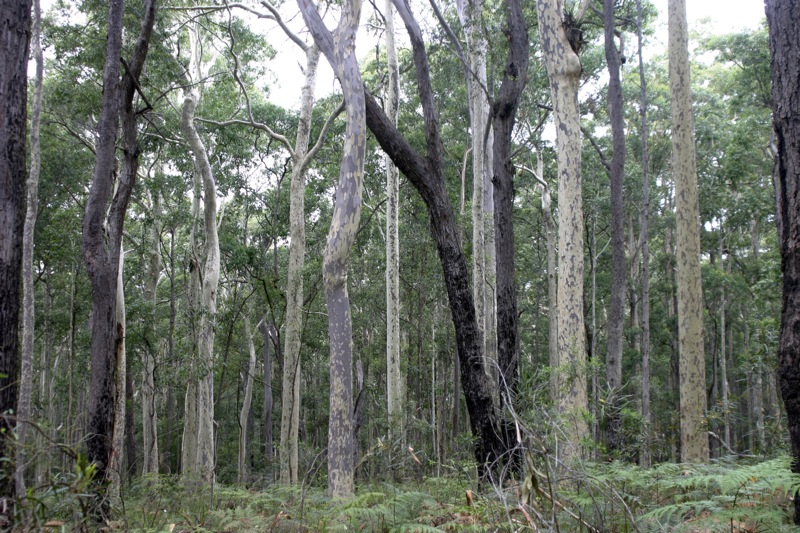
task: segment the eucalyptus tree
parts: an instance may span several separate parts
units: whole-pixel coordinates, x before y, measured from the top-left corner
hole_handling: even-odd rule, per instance
[[[41,9],[39,0],[33,0],[32,53],[35,65],[34,89],[30,123],[30,170],[27,181],[27,198],[23,237],[22,278],[23,290],[23,319],[21,367],[20,371],[17,434],[17,441],[15,483],[16,497],[21,500],[27,493],[25,478],[26,450],[28,423],[32,415],[31,405],[33,389],[34,335],[35,319],[34,283],[33,268],[34,232],[38,208],[38,190],[41,164],[40,126],[41,120],[44,68],[44,60],[41,41]]]
[[[114,393],[113,370],[117,353],[117,344],[122,341],[125,331],[120,331],[116,313],[121,242],[126,211],[137,175],[139,160],[139,149],[137,139],[137,117],[140,111],[134,108],[134,97],[147,54],[155,20],[156,0],[146,0],[139,33],[131,57],[125,64],[125,72],[120,79],[121,71],[123,0],[113,0],[109,5],[107,42],[103,72],[103,101],[95,147],[95,167],[83,222],[83,257],[92,287],[92,305],[91,381],[88,412],[87,456],[97,467],[96,480],[101,484],[106,478],[111,460],[114,417]],[[117,132],[122,118],[123,152],[122,170],[117,177],[116,148]],[[97,510],[104,514],[106,504],[103,500]],[[116,192],[112,191],[116,180]]]
[[[0,440],[0,455],[8,455],[6,441],[12,434],[15,423],[6,415],[17,410],[17,373],[19,365],[18,334],[23,231],[25,216],[26,137],[27,117],[27,67],[30,39],[31,1],[3,0],[0,6],[4,14],[0,28],[0,92],[3,96],[0,113],[0,145],[4,146],[0,160],[0,339],[0,414],[0,428],[5,433]],[[6,465],[6,471],[0,481],[0,498],[11,498],[14,492],[13,475]]]
[[[558,405],[567,418],[565,431],[567,440],[562,456],[567,459],[580,456],[579,441],[589,431],[582,412],[587,404],[586,363],[583,293],[584,272],[583,261],[584,236],[583,225],[583,203],[581,189],[581,141],[580,118],[577,100],[580,76],[582,69],[578,53],[580,49],[579,30],[573,26],[582,19],[587,2],[582,2],[581,10],[575,18],[564,11],[563,2],[556,0],[537,0],[537,10],[540,38],[550,83],[557,136],[558,192],[559,231],[558,244],[559,267],[558,284],[558,364],[559,380]]]
[[[366,146],[365,102],[361,76],[355,53],[356,37],[361,11],[361,0],[348,0],[341,11],[339,24],[334,32],[333,49],[328,59],[340,83],[345,101],[346,125],[345,142],[333,214],[324,255],[323,274],[329,319],[330,365],[330,403],[328,449],[328,488],[332,498],[345,498],[354,495],[355,437],[353,429],[352,356],[353,345],[351,313],[347,279],[348,258],[359,227]],[[320,49],[327,30],[314,5],[308,0],[297,0],[305,20]]]
[[[800,340],[798,336],[800,317],[800,249],[798,242],[800,222],[800,122],[798,122],[800,97],[800,71],[795,60],[800,50],[800,23],[796,16],[799,6],[797,0],[770,0],[765,3],[768,22],[772,77],[772,97],[773,121],[776,143],[774,176],[777,199],[777,220],[783,279],[783,303],[781,319],[779,357],[780,385],[789,425],[790,440],[792,448],[792,471],[800,473],[800,355],[798,351]],[[800,526],[800,495],[794,495],[794,523]]]
[[[706,379],[703,337],[703,299],[700,264],[699,211],[697,185],[697,168],[688,53],[688,35],[685,0],[669,0],[669,43],[670,89],[672,109],[672,161],[675,186],[677,229],[676,245],[680,366],[681,459],[686,462],[703,462],[709,459],[708,438],[704,422],[706,407]]]

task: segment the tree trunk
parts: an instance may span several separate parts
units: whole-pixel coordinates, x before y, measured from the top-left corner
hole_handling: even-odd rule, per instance
[[[159,470],[158,421],[156,405],[157,391],[155,381],[156,357],[158,343],[156,341],[157,331],[156,327],[157,289],[158,281],[161,270],[161,256],[160,252],[161,236],[161,193],[154,193],[151,211],[152,221],[150,240],[149,263],[145,286],[144,295],[150,306],[150,323],[147,327],[150,339],[149,346],[143,353],[142,395],[142,415],[143,449],[142,475],[157,474]]]
[[[273,452],[273,397],[272,378],[273,374],[272,365],[272,360],[270,346],[271,341],[270,326],[265,315],[259,326],[264,344],[263,351],[263,375],[264,395],[262,412],[264,453],[264,457],[270,466],[274,457]],[[272,472],[271,467],[268,471]]]
[[[318,46],[313,46],[306,49],[305,81],[302,88],[301,105],[294,151],[290,195],[290,235],[287,292],[286,327],[283,372],[280,460],[281,479],[283,483],[298,484],[298,439],[301,401],[300,392],[301,370],[300,362],[301,336],[303,321],[303,277],[305,246],[305,214],[304,210],[306,157],[308,152],[317,68],[320,54]]]
[[[487,42],[481,24],[484,0],[474,0],[465,5],[463,0],[458,0],[458,14],[464,30],[469,58],[468,84],[471,125],[473,185],[472,204],[472,265],[473,295],[479,332],[484,345],[485,367],[493,391],[493,395],[497,397],[497,359],[490,359],[486,334],[486,299],[487,295],[486,276],[485,232],[484,207],[485,172],[492,170],[487,168],[486,136],[489,119],[489,107],[488,96],[485,91],[487,86],[486,59]]]
[[[114,418],[112,438],[112,448],[108,474],[110,480],[109,489],[109,497],[114,505],[119,505],[121,501],[121,489],[125,476],[125,447],[126,397],[127,366],[126,353],[126,313],[124,297],[124,248],[120,246],[119,264],[116,294],[116,319],[117,327],[116,356],[114,380]]]
[[[800,22],[796,15],[800,6],[799,0],[767,0],[766,5],[771,55],[773,123],[777,144],[777,153],[774,169],[778,210],[777,221],[783,273],[783,295],[779,352],[779,374],[780,388],[786,410],[793,459],[792,470],[800,474],[800,245],[800,140],[800,122],[796,119],[800,113],[800,75],[796,59],[800,51]],[[800,493],[795,498],[794,523],[800,525]]]
[[[335,34],[333,55],[328,59],[341,85],[345,101],[346,124],[345,145],[331,223],[323,260],[323,271],[329,320],[330,356],[330,406],[328,448],[328,488],[332,498],[348,498],[354,494],[354,457],[355,447],[353,427],[352,354],[352,328],[347,281],[348,259],[360,222],[366,140],[364,92],[355,54],[355,41],[361,9],[361,0],[348,0],[343,7]],[[318,44],[322,37],[320,30],[321,22],[310,0],[298,0],[307,24]]]
[[[720,348],[719,352],[720,356],[719,360],[720,366],[719,370],[720,374],[722,408],[723,412],[723,438],[726,445],[732,448],[733,444],[731,437],[730,410],[729,407],[729,388],[727,362],[726,336],[727,332],[726,319],[726,293],[724,283],[724,267],[723,254],[724,250],[722,229],[719,233],[720,240],[719,247],[719,268],[723,276],[723,283],[721,288],[720,303]]]
[[[648,138],[646,82],[642,52],[643,43],[642,32],[642,9],[641,0],[636,0],[637,12],[637,46],[639,65],[640,95],[641,138],[642,150],[641,154],[642,168],[642,202],[640,212],[640,241],[642,257],[641,330],[642,388],[641,412],[644,423],[644,433],[640,463],[642,467],[649,468],[651,463],[652,421],[650,402],[650,319],[649,241],[648,233],[649,219],[649,205],[650,201],[648,167]]]
[[[252,313],[252,309],[248,309],[247,313],[244,318],[245,334],[247,342],[249,358],[245,380],[245,384],[244,397],[239,417],[239,443],[238,466],[238,483],[245,485],[248,481],[248,422],[251,413],[253,392],[253,384],[255,372],[256,358],[256,351],[249,317]]]
[[[526,84],[529,58],[529,43],[528,32],[519,0],[507,0],[507,31],[509,51],[499,93],[492,107],[492,124],[495,136],[493,145],[495,222],[497,309],[497,357],[499,365],[499,374],[501,406],[511,406],[516,395],[519,376],[519,347],[517,302],[515,278],[515,251],[513,218],[514,184],[515,169],[512,159],[512,137],[517,109],[524,88]]]
[[[137,114],[133,106],[133,98],[146,57],[155,18],[155,0],[146,0],[139,34],[131,57],[120,83],[120,58],[122,42],[123,0],[111,0],[108,19],[108,33],[103,78],[103,107],[98,128],[98,138],[95,144],[96,164],[83,221],[83,257],[92,287],[91,379],[86,443],[88,459],[97,466],[96,485],[98,491],[108,476],[112,450],[112,433],[115,419],[113,369],[120,340],[116,315],[118,274],[124,219],[137,174],[139,161],[136,126]],[[115,153],[120,114],[122,115],[123,153],[122,169],[112,198],[112,191],[117,174]],[[97,501],[95,511],[100,517],[107,512],[107,500]]]
[[[402,421],[402,387],[403,379],[400,362],[400,291],[399,268],[399,171],[388,156],[385,156],[387,201],[386,206],[386,275],[387,335],[387,410],[389,422],[389,437],[391,441],[395,428],[402,437],[403,432]],[[395,40],[394,11],[390,0],[385,0],[386,39],[388,78],[388,83],[385,110],[393,125],[397,125],[399,106],[399,70]]]
[[[626,283],[623,189],[625,157],[625,141],[622,86],[620,76],[620,54],[615,43],[615,0],[604,0],[605,55],[609,75],[608,98],[607,106],[611,124],[613,143],[613,151],[609,169],[610,178],[612,273],[610,303],[607,325],[608,335],[608,345],[606,357],[606,377],[611,403],[605,407],[608,414],[608,432],[607,436],[608,450],[612,455],[623,448],[622,436],[621,399],[624,311]]]
[[[561,412],[567,417],[565,429],[567,441],[562,457],[566,459],[579,457],[581,453],[579,442],[589,432],[583,413],[587,406],[585,333],[583,303],[583,251],[584,247],[583,210],[581,191],[581,145],[579,112],[577,98],[581,65],[577,54],[568,40],[558,2],[554,0],[536,0],[540,35],[550,84],[556,125],[559,183],[559,224],[558,329],[558,345],[560,368],[569,369],[560,376],[559,404]]]
[[[395,2],[395,6],[405,23],[412,45],[421,105],[425,118],[426,156],[419,155],[388,118],[374,98],[365,91],[367,125],[383,149],[418,191],[428,209],[431,234],[435,241],[444,276],[452,318],[456,332],[457,347],[461,370],[461,382],[465,393],[472,431],[476,438],[474,451],[481,473],[501,455],[504,447],[496,419],[495,408],[484,370],[482,345],[479,340],[468,270],[461,246],[458,229],[444,179],[444,165],[437,113],[434,104],[426,51],[419,26],[404,3]],[[300,0],[307,23],[312,25],[316,42],[329,60],[333,60],[333,38],[307,0]]]
[[[194,113],[200,97],[194,89],[185,94],[182,115],[182,128],[190,148],[194,164],[195,181],[202,183],[204,208],[203,223],[205,242],[204,248],[203,275],[199,292],[199,321],[197,343],[197,374],[195,400],[190,400],[187,388],[187,420],[190,416],[189,409],[194,407],[196,420],[196,452],[186,457],[191,463],[184,465],[184,473],[196,473],[207,483],[213,483],[215,470],[214,427],[214,382],[213,378],[216,301],[220,269],[220,255],[217,228],[217,212],[216,185],[206,149],[194,125]],[[192,59],[193,64],[199,64],[198,44],[194,41]],[[194,76],[199,77],[196,66]]]
[[[31,166],[27,184],[27,201],[24,224],[22,250],[23,317],[21,368],[19,383],[18,417],[16,435],[17,439],[15,484],[16,488],[16,498],[21,501],[26,496],[25,469],[27,457],[27,436],[28,422],[32,417],[31,403],[33,387],[33,376],[35,309],[33,267],[34,233],[38,207],[38,188],[41,165],[41,152],[39,132],[42,107],[43,77],[44,64],[41,43],[41,10],[39,0],[33,0],[33,34],[32,39],[35,68],[34,90],[30,126],[30,152]]]
[[[677,231],[676,246],[679,341],[681,444],[681,460],[685,462],[706,462],[709,458],[708,435],[705,421],[706,401],[705,361],[703,341],[703,296],[701,283],[698,192],[690,78],[688,55],[688,35],[685,0],[669,0],[669,48],[670,90],[672,106],[672,162],[675,185]]]

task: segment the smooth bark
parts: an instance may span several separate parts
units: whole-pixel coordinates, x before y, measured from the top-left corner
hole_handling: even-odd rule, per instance
[[[158,302],[157,287],[161,269],[161,205],[162,199],[160,193],[154,193],[152,199],[151,215],[152,219],[152,225],[150,229],[150,245],[146,280],[144,290],[144,296],[150,307],[151,312],[149,316],[150,322],[147,327],[149,337],[149,347],[143,351],[142,387],[141,394],[143,446],[142,475],[157,474],[159,470],[158,425],[158,416],[156,406],[157,392],[155,379],[157,346],[156,309]]]
[[[245,379],[244,396],[239,417],[238,477],[238,483],[243,484],[247,483],[249,471],[248,456],[248,421],[251,415],[253,394],[253,387],[256,363],[256,353],[252,330],[249,317],[252,313],[252,309],[248,309],[247,315],[244,316],[245,335],[247,343],[249,356]]]
[[[696,159],[688,51],[688,32],[685,0],[669,0],[669,50],[670,88],[672,116],[672,166],[675,184],[675,207],[677,230],[675,247],[677,268],[677,287],[679,338],[680,406],[681,434],[681,460],[685,462],[706,462],[709,458],[709,446],[705,419],[706,403],[706,378],[703,339],[703,298],[700,265],[699,210]]]

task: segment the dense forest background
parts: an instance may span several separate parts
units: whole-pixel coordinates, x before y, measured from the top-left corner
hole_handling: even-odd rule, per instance
[[[111,179],[95,227],[107,265],[92,264],[89,214],[95,206],[108,86],[109,2],[58,0],[35,17],[31,48],[41,39],[40,162],[31,265],[33,321],[19,385],[31,402],[18,421],[28,429],[5,453],[17,456],[17,519],[33,528],[49,522],[82,527],[101,515],[112,527],[229,530],[318,530],[350,524],[368,530],[544,529],[614,531],[728,527],[725,531],[770,531],[789,526],[790,500],[800,483],[789,474],[789,434],[778,374],[782,276],[773,173],[772,79],[767,27],[713,35],[701,26],[690,28],[691,91],[699,214],[703,380],[698,390],[706,405],[701,422],[706,458],[687,456],[681,423],[678,263],[682,262],[676,209],[669,59],[656,38],[667,17],[648,2],[611,1],[611,51],[603,2],[563,2],[563,25],[579,63],[578,92],[581,212],[561,205],[558,119],[538,3],[523,2],[517,15],[503,2],[413,3],[392,15],[391,3],[361,6],[357,64],[367,90],[366,123],[374,132],[370,104],[391,111],[392,91],[399,96],[394,118],[409,147],[433,160],[429,101],[435,104],[440,140],[442,202],[449,202],[476,306],[482,378],[502,452],[478,432],[459,339],[438,219],[417,182],[402,172],[392,191],[392,161],[362,126],[364,153],[360,214],[341,227],[350,240],[345,276],[352,361],[343,358],[351,390],[342,409],[333,392],[334,353],[328,232],[348,214],[343,153],[353,149],[355,112],[338,91],[313,99],[317,64],[326,61],[294,4],[237,3],[131,0],[122,6],[119,73],[122,129],[111,145]],[[579,303],[585,348],[579,356],[559,357],[556,325],[564,261],[565,220],[582,231]],[[105,378],[97,374],[98,278],[119,270],[112,315],[122,335],[111,343]],[[512,104],[507,183],[497,177],[502,105],[517,79],[524,83]],[[355,495],[332,507],[322,492],[343,466],[329,462],[336,451],[355,473]],[[433,99],[421,93],[420,67],[408,18],[421,22]],[[513,74],[515,16],[527,26],[526,74]],[[294,93],[283,106],[271,91],[274,79],[305,79],[300,110]],[[619,69],[622,135],[616,139],[609,68],[612,55]],[[97,442],[96,387],[106,378],[107,441]],[[330,28],[359,10],[347,2],[317,5]],[[562,389],[578,374],[585,380],[586,402],[569,407]],[[346,417],[355,445],[328,449],[339,426]],[[137,56],[151,14],[153,31],[136,75]],[[36,114],[34,69],[29,80],[29,117]],[[495,187],[507,187],[509,210],[501,208]],[[505,308],[502,283],[514,293],[514,308]],[[107,445],[110,463],[92,463]]]

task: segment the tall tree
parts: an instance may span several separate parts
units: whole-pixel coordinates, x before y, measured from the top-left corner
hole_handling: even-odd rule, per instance
[[[515,169],[512,159],[512,138],[517,110],[522,93],[527,81],[529,57],[529,36],[519,0],[507,0],[507,34],[509,51],[499,92],[492,106],[492,123],[495,134],[493,149],[493,173],[495,214],[497,311],[497,350],[499,369],[501,405],[511,406],[517,389],[519,365],[518,313],[517,308],[514,230],[513,220],[514,182]]]
[[[17,411],[17,377],[19,362],[18,337],[23,230],[25,217],[26,138],[27,118],[27,67],[30,39],[31,1],[1,0],[0,7],[3,15],[0,21],[0,92],[3,96],[0,105],[0,189],[0,429],[3,433],[0,443],[0,456],[8,456],[6,440],[12,435],[15,424],[7,415]],[[0,478],[0,498],[11,498],[14,490],[13,473],[6,464],[6,470]]]
[[[386,270],[387,370],[387,410],[389,421],[389,432],[391,436],[396,426],[400,425],[399,430],[402,435],[402,379],[400,359],[400,295],[399,258],[399,171],[389,157],[385,155],[387,200],[386,207]],[[385,111],[393,125],[397,125],[399,106],[399,68],[395,38],[394,11],[391,0],[385,0],[386,42],[388,77]]]
[[[120,81],[122,41],[122,24],[124,4],[123,0],[112,0],[109,5],[108,30],[103,75],[103,101],[95,150],[95,167],[83,222],[83,257],[92,287],[91,380],[88,410],[87,456],[97,467],[97,481],[105,481],[111,457],[114,416],[114,391],[113,370],[117,352],[117,344],[121,339],[116,316],[118,272],[124,219],[137,174],[139,161],[139,150],[136,138],[136,111],[133,101],[139,78],[144,66],[155,19],[155,0],[146,0],[140,29],[131,58],[127,61],[124,75]],[[116,144],[121,113],[122,114],[123,148],[122,169],[117,179]],[[118,180],[114,193],[114,183]],[[98,510],[104,512],[103,505]]]
[[[582,69],[578,53],[580,48],[579,29],[573,26],[583,17],[574,18],[564,13],[562,3],[556,0],[536,0],[540,37],[550,85],[557,134],[556,143],[558,174],[558,247],[559,265],[557,298],[559,311],[558,318],[559,390],[558,404],[567,417],[565,429],[568,441],[563,452],[563,458],[580,456],[579,441],[589,432],[582,411],[587,407],[586,348],[583,303],[584,252],[583,207],[581,188],[581,141],[580,118],[577,99],[580,76]]]
[[[773,123],[777,152],[775,159],[774,174],[777,208],[777,223],[783,275],[783,293],[779,349],[779,364],[780,386],[788,420],[790,438],[792,449],[792,471],[800,474],[800,119],[800,71],[796,60],[800,52],[800,20],[797,16],[800,4],[797,0],[766,0],[766,11],[769,28],[769,37],[772,77],[772,95]],[[794,523],[800,526],[800,493],[794,496]]]
[[[162,199],[160,191],[152,193],[151,212],[152,224],[150,230],[149,254],[143,295],[150,307],[149,322],[147,329],[150,336],[149,345],[143,352],[142,386],[141,395],[143,446],[142,475],[157,474],[159,470],[158,426],[156,378],[156,341],[155,337],[157,333],[156,308],[158,303],[158,282],[161,271],[161,219]]]
[[[608,415],[608,448],[611,453],[622,449],[620,391],[622,384],[622,369],[624,310],[626,286],[626,276],[623,191],[625,158],[625,141],[622,86],[620,72],[621,57],[615,41],[616,28],[615,19],[615,0],[604,0],[603,18],[605,38],[605,55],[609,77],[607,104],[611,125],[613,144],[612,158],[609,167],[610,181],[612,270],[611,291],[607,325],[608,335],[608,347],[606,357],[606,378],[611,396],[611,404],[606,406]]]
[[[705,423],[706,398],[705,363],[703,339],[703,299],[700,263],[699,208],[696,154],[688,50],[688,31],[685,0],[669,0],[669,73],[672,119],[672,166],[675,184],[676,217],[677,221],[676,249],[679,340],[681,459],[685,462],[706,462],[709,457],[708,438]]]
[[[38,208],[38,191],[41,166],[40,121],[42,106],[44,63],[41,41],[41,9],[39,0],[33,0],[33,30],[32,45],[35,64],[34,93],[31,113],[30,136],[30,160],[31,166],[27,182],[27,200],[24,227],[22,269],[23,295],[23,315],[22,348],[18,409],[16,467],[15,483],[17,499],[21,499],[26,496],[25,470],[28,422],[32,416],[31,404],[34,378],[33,372],[35,312],[33,265],[34,233]]]
[[[328,58],[342,88],[345,104],[346,124],[345,141],[332,218],[323,260],[323,274],[328,312],[330,347],[330,403],[328,449],[328,488],[332,498],[347,498],[354,494],[355,441],[353,427],[352,356],[353,347],[351,313],[347,282],[348,260],[357,232],[360,220],[366,146],[366,128],[364,92],[355,51],[355,41],[361,13],[361,0],[348,0],[342,8],[339,24],[334,33],[333,56]],[[311,0],[297,0],[304,18],[318,45],[322,42],[325,28]]]
[[[193,273],[196,296],[198,300],[196,311],[199,317],[196,335],[197,364],[194,370],[195,374],[187,387],[186,420],[184,431],[184,443],[182,467],[184,474],[199,475],[206,483],[213,483],[215,474],[214,409],[214,376],[213,369],[214,355],[215,321],[217,306],[217,293],[220,274],[220,253],[217,223],[217,186],[206,148],[194,124],[195,111],[200,99],[200,92],[193,86],[184,93],[181,125],[191,153],[194,169],[195,207],[194,224],[199,225],[200,212],[197,203],[201,189],[203,201],[202,226],[204,234],[203,254],[197,241],[198,235],[193,235]],[[192,82],[197,83],[201,78],[200,38],[195,26],[190,33]]]

